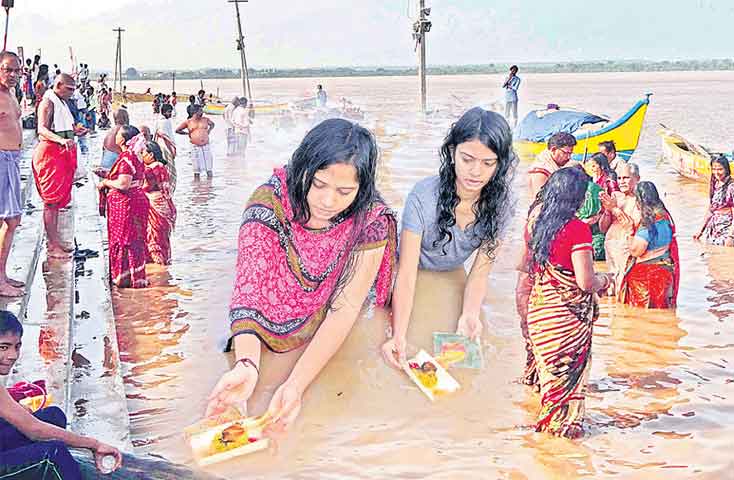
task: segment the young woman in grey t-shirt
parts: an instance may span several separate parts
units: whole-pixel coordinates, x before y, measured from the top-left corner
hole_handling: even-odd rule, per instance
[[[508,123],[498,114],[475,107],[465,113],[451,128],[440,150],[441,165],[439,175],[422,180],[413,189],[406,200],[400,237],[398,271],[392,301],[392,336],[382,347],[383,355],[388,363],[399,369],[406,358],[406,338],[412,310],[418,270],[448,271],[460,268],[475,251],[479,250],[473,263],[464,288],[462,308],[457,327],[457,333],[477,339],[482,331],[480,313],[482,302],[486,294],[490,267],[500,242],[500,236],[509,221],[511,214],[510,184],[515,170],[516,158],[512,148],[512,135]]]

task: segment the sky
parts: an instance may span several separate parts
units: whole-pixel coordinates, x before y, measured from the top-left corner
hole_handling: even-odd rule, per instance
[[[446,65],[638,59],[657,60],[731,58],[734,41],[729,27],[734,23],[734,2],[730,0],[617,0],[613,2],[525,0],[426,0],[433,27],[427,38],[428,64]],[[113,29],[119,26],[126,30],[123,36],[123,65],[145,70],[216,68],[239,68],[239,53],[235,50],[236,28],[233,5],[223,0],[16,0],[10,16],[9,49],[23,46],[26,54],[41,49],[45,62],[70,66],[69,46],[73,48],[76,58],[94,69],[113,69],[116,39]],[[404,66],[416,63],[411,27],[417,0],[251,0],[240,5],[245,31],[248,66],[259,68],[293,68],[333,66]]]

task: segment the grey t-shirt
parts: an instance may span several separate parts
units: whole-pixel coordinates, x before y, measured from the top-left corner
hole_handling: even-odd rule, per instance
[[[401,220],[401,230],[407,230],[422,235],[419,268],[434,271],[448,271],[461,267],[471,255],[479,247],[479,240],[474,237],[474,228],[472,223],[464,232],[455,224],[450,230],[453,236],[449,243],[445,244],[447,238],[442,238],[434,247],[434,242],[439,239],[440,234],[437,224],[439,189],[439,176],[432,176],[418,182],[408,196],[406,200]]]

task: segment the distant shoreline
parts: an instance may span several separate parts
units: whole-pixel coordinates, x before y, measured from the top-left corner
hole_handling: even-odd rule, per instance
[[[734,70],[734,59],[713,59],[711,60],[638,61],[569,62],[518,64],[521,73],[609,73],[642,72],[705,71],[727,71]],[[281,69],[247,69],[251,79],[262,78],[355,77],[404,76],[417,76],[417,67],[348,67]],[[209,68],[194,70],[160,71],[146,70],[138,71],[134,68],[129,68],[124,76],[124,80],[170,80],[175,72],[176,80],[221,79],[240,78],[240,69]],[[429,66],[426,74],[435,76],[446,75],[472,75],[501,74],[506,73],[510,64],[497,64],[442,66]]]

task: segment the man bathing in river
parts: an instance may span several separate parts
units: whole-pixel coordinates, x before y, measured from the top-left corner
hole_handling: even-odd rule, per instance
[[[16,297],[24,295],[24,283],[20,281],[9,278],[6,273],[6,266],[13,239],[14,233],[20,222],[22,211],[20,170],[19,165],[22,140],[22,133],[20,121],[21,113],[20,106],[13,92],[19,81],[22,70],[20,60],[13,52],[1,52],[0,57],[0,297]]]
[[[212,121],[203,115],[203,109],[201,105],[194,105],[192,109],[192,117],[184,122],[176,129],[176,133],[181,134],[188,134],[191,144],[191,153],[194,172],[194,179],[198,181],[201,172],[205,170],[208,178],[212,178],[213,162],[213,156],[211,150],[209,134],[215,125]]]

